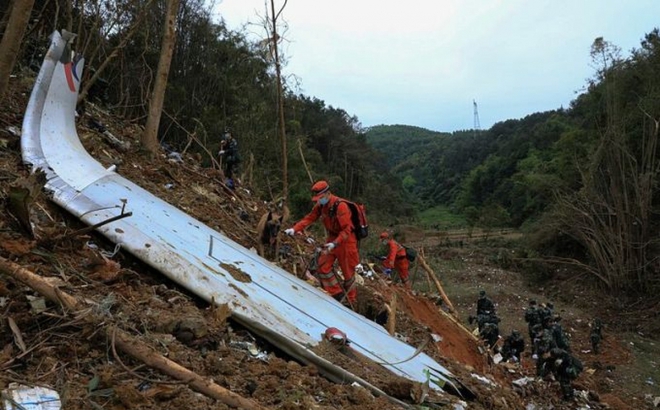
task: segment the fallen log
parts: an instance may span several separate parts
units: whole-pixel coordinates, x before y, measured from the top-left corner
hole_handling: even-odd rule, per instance
[[[124,352],[143,362],[150,367],[157,369],[173,378],[187,382],[191,388],[209,397],[216,399],[229,406],[242,409],[256,410],[266,408],[251,400],[243,397],[215,383],[212,379],[203,377],[196,373],[157,353],[145,344],[141,343],[125,332],[117,329],[114,339],[117,347]],[[106,332],[111,339],[113,336],[110,329],[106,329]]]
[[[120,329],[106,327],[105,332],[109,340],[114,340],[117,347],[125,353],[155,369],[174,378],[185,382],[193,389],[209,397],[217,400],[231,407],[252,410],[265,410],[265,408],[254,401],[243,397],[184,367],[154,351],[135,337]],[[28,286],[53,302],[61,305],[65,311],[70,311],[78,316],[83,316],[87,321],[99,325],[102,321],[93,314],[86,303],[62,291],[31,271],[19,265],[4,258],[0,257],[0,273],[10,276]]]
[[[396,323],[397,299],[397,293],[392,293],[392,299],[389,305],[386,305],[389,312],[386,325],[386,328],[389,334],[393,336],[395,335]]]
[[[462,329],[474,340],[478,342],[480,339],[467,328],[464,324],[459,321],[457,317],[453,315],[448,313],[441,309],[439,309],[439,312],[444,316],[450,320]]]
[[[420,264],[427,273],[427,278],[432,278],[444,302],[448,307],[451,314],[448,313],[441,309],[438,309],[442,314],[453,322],[461,328],[475,340],[479,340],[476,336],[459,321],[458,315],[451,302],[445,292],[439,280],[432,269],[430,267],[425,260],[421,252],[418,258]]]
[[[450,312],[455,316],[457,314],[455,309],[452,304],[445,292],[439,280],[432,269],[430,267],[425,260],[423,256],[420,251],[418,258],[419,262],[422,267],[428,274],[435,284],[438,291],[444,302],[448,308]]]

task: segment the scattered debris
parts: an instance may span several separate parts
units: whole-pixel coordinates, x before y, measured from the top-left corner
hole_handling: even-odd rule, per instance
[[[502,353],[496,353],[493,357],[493,362],[496,364],[500,364],[498,363],[502,362],[503,358],[501,354]]]
[[[2,391],[2,396],[4,409],[9,410],[61,410],[61,403],[59,395],[56,391],[45,387],[36,386],[32,387],[15,383],[10,383],[7,389]]]
[[[233,341],[228,344],[232,347],[247,351],[252,357],[262,361],[267,362],[268,360],[268,352],[259,349],[255,342],[243,341]]]
[[[35,314],[41,313],[47,309],[46,306],[46,302],[44,297],[38,296],[26,295],[26,297],[29,302],[31,308],[31,312]]]
[[[476,379],[482,382],[483,383],[494,387],[498,386],[497,384],[488,378],[474,373],[471,373],[471,376]]]
[[[517,386],[521,387],[525,386],[529,383],[533,382],[535,378],[527,376],[522,378],[514,380],[512,383]]]
[[[21,131],[18,127],[14,126],[9,126],[6,128],[9,133],[15,136],[21,137]]]
[[[26,178],[19,178],[11,185],[8,197],[9,197],[8,206],[9,212],[14,216],[29,235],[33,238],[35,236],[31,219],[31,206],[40,194],[46,182],[45,173],[39,169],[37,172],[31,174]]]

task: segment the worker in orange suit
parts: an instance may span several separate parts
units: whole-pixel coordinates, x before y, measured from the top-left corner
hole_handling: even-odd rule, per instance
[[[381,244],[388,247],[388,253],[383,261],[384,273],[389,276],[394,268],[398,273],[402,283],[407,287],[410,287],[409,280],[409,261],[406,255],[406,248],[394,240],[388,232],[382,232],[380,235]]]
[[[341,198],[331,193],[329,184],[322,180],[315,183],[312,187],[312,200],[316,203],[309,214],[304,217],[290,228],[285,230],[286,234],[292,236],[302,231],[320,218],[326,230],[327,234],[326,242],[323,246],[323,251],[319,257],[317,273],[323,287],[332,297],[341,302],[347,302],[353,309],[357,298],[354,275],[356,265],[359,263],[358,240],[354,232],[350,208]],[[337,260],[343,274],[344,279],[342,284],[333,270],[333,263]]]

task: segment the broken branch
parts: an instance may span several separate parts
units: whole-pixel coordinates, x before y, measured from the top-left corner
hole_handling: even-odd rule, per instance
[[[387,307],[389,312],[386,325],[386,328],[389,334],[393,336],[395,335],[396,323],[397,299],[397,294],[393,292],[392,298],[390,303]]]
[[[422,267],[428,274],[435,284],[438,291],[444,302],[447,306],[450,312],[454,315],[456,315],[456,311],[448,297],[445,292],[439,280],[432,269],[430,267],[425,260],[423,256],[420,251],[418,258],[419,262]]]
[[[107,224],[111,223],[124,218],[132,216],[132,212],[127,212],[110,218],[93,225],[80,229],[70,233],[61,235],[46,241],[52,243],[56,243],[68,238],[72,238],[76,236],[83,235],[96,229]]]

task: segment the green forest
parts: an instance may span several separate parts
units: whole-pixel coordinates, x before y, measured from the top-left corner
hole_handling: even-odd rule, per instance
[[[488,129],[436,132],[409,125],[384,125],[364,128],[355,114],[326,104],[321,96],[308,96],[297,91],[294,73],[287,72],[285,55],[279,62],[272,51],[281,40],[272,21],[264,20],[262,41],[251,41],[245,31],[231,29],[213,17],[211,6],[202,0],[177,0],[176,37],[157,139],[172,149],[198,153],[210,167],[209,153],[218,152],[222,131],[229,126],[238,140],[241,157],[241,182],[268,201],[285,196],[295,217],[308,211],[311,180],[326,178],[337,194],[366,204],[371,222],[380,226],[415,223],[438,229],[443,225],[422,215],[438,208],[470,227],[512,227],[526,233],[522,255],[530,260],[564,264],[588,273],[604,288],[635,293],[652,293],[660,288],[660,264],[657,258],[660,199],[656,193],[660,161],[657,132],[660,119],[660,32],[651,28],[639,46],[627,56],[604,38],[595,39],[590,51],[595,73],[569,107],[500,122]],[[13,71],[38,69],[48,44],[45,40],[53,30],[64,28],[77,34],[73,47],[85,57],[84,87],[79,105],[96,104],[128,122],[144,125],[161,52],[163,27],[169,1],[66,2],[34,1]],[[0,0],[0,33],[10,26],[10,0]],[[282,183],[284,163],[288,173],[288,185]],[[280,129],[284,130],[285,145],[281,140]]]

